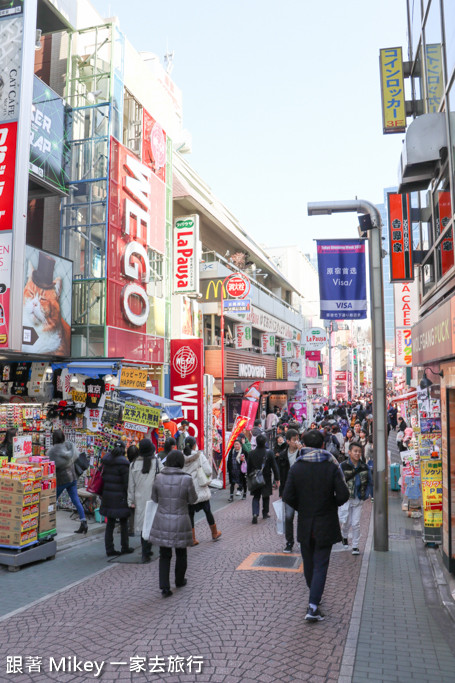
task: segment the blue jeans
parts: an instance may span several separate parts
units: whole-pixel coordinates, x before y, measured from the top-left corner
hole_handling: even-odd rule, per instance
[[[65,489],[67,490],[71,500],[77,511],[79,515],[81,521],[85,519],[85,513],[82,505],[78,496],[77,489],[77,480],[66,484],[62,484],[57,486],[57,500]]]

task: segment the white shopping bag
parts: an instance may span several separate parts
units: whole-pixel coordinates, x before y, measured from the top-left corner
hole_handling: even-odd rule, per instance
[[[158,503],[156,503],[152,500],[148,500],[146,504],[144,519],[142,530],[142,538],[147,541],[149,540],[150,533],[158,506]]]
[[[284,510],[284,503],[281,499],[273,502],[273,506],[277,519],[277,532],[280,536],[284,534],[284,521],[285,517]]]
[[[349,499],[347,502],[338,508],[338,513],[340,525],[342,525],[346,523],[348,518],[349,512]]]

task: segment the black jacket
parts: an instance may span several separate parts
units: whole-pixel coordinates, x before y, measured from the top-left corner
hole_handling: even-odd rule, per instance
[[[114,458],[110,452],[102,459],[103,471],[103,489],[100,510],[100,514],[107,517],[120,519],[130,516],[130,510],[128,504],[128,483],[130,463],[125,456],[118,456]]]
[[[289,447],[286,443],[286,446],[280,453],[277,459],[277,462],[279,470],[279,478],[280,484],[279,491],[279,495],[282,496],[285,486],[290,467],[289,459],[288,454],[288,449]],[[299,456],[297,452],[296,457]]]
[[[265,483],[261,490],[261,494],[265,497],[272,495],[272,469],[277,482],[279,479],[279,472],[275,457],[272,451],[266,448],[256,448],[250,452],[247,461],[247,474],[251,474],[255,469],[261,469],[262,465],[265,461],[263,472]],[[256,490],[255,493],[259,493]]]
[[[299,542],[308,545],[313,537],[317,547],[327,547],[342,540],[338,516],[338,507],[349,500],[349,491],[339,466],[328,460],[321,462],[310,462],[300,458],[290,469],[283,495],[283,501],[298,511],[297,537]]]

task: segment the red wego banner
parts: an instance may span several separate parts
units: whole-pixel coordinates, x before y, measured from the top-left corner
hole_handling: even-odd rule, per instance
[[[253,429],[259,403],[260,395],[260,382],[254,382],[251,386],[245,393],[242,401],[241,410],[241,415],[247,418],[247,422],[245,427],[248,431]]]
[[[410,194],[404,194],[388,193],[388,211],[390,246],[390,282],[405,282],[414,280],[412,253],[412,228],[410,208]]]
[[[438,216],[436,222],[436,238],[438,237],[447,225],[452,216],[450,192],[442,191],[438,193]],[[447,237],[443,239],[440,246],[441,264],[441,274],[444,275],[454,264],[453,235],[453,229],[451,228]]]
[[[0,231],[7,230],[11,231],[13,228],[13,211],[14,197],[15,177],[16,155],[17,122],[0,124]]]
[[[164,362],[164,340],[156,337],[151,345],[151,322],[153,318],[147,288],[151,275],[149,249],[164,253],[165,245],[165,186],[148,165],[143,163],[115,139],[111,138],[109,193],[109,213],[107,283],[108,356],[125,356],[129,359],[150,362]]]
[[[190,339],[178,340],[172,339],[170,346],[171,355],[170,362],[170,373],[171,399],[181,403],[183,416],[189,423],[189,433],[197,439],[198,448],[202,450],[204,446],[204,418],[203,385],[204,366],[203,353],[203,339]]]

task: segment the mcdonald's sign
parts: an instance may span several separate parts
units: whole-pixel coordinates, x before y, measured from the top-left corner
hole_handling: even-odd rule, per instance
[[[205,280],[201,280],[201,285],[202,301],[209,302],[216,302],[220,300],[221,288],[223,285],[223,281],[220,277],[219,279]],[[224,298],[228,298],[227,293],[225,287],[223,293]]]

